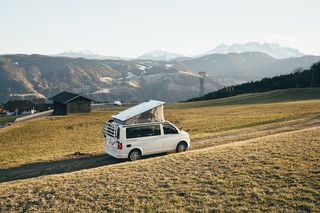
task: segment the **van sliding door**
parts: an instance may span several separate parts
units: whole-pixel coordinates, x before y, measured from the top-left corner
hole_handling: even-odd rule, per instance
[[[139,147],[143,150],[143,154],[153,154],[163,152],[164,147],[163,140],[162,135],[161,137],[160,125],[146,125],[148,126],[127,127],[126,129],[127,143],[131,143],[134,147]]]

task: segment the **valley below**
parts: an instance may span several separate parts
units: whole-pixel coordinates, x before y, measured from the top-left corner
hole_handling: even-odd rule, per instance
[[[167,61],[162,61],[143,59],[124,60],[120,59],[98,59],[72,58],[59,56],[31,55],[0,55],[0,84],[3,88],[0,92],[0,102],[4,103],[9,100],[16,99],[31,99],[38,98],[47,99],[63,91],[81,94],[100,102],[112,102],[116,100],[134,103],[144,101],[151,98],[171,102],[182,101],[199,96],[199,71],[206,72],[204,83],[204,94],[228,86],[278,75],[292,73],[296,68],[307,69],[314,63],[320,60],[320,56],[304,56],[281,59],[277,59],[260,52],[245,52],[243,53],[212,54],[194,58],[177,58]]]

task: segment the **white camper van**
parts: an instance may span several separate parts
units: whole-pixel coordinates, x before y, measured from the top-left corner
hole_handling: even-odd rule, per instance
[[[105,123],[103,130],[105,138],[105,150],[107,154],[120,159],[139,160],[142,156],[172,151],[183,152],[190,146],[190,141],[189,134],[183,130],[179,130],[175,125],[164,119],[163,110],[163,106],[164,102],[152,100],[148,101],[127,109],[113,116],[112,119]]]

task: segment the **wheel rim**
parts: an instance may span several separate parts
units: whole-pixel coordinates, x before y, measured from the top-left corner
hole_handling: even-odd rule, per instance
[[[131,153],[130,158],[132,160],[138,160],[139,158],[139,153],[136,151],[135,151]]]
[[[180,144],[178,147],[178,152],[182,152],[186,150],[184,149],[186,149],[184,144]]]

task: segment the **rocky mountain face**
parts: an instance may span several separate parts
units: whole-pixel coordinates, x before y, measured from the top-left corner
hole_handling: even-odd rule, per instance
[[[144,60],[134,61],[112,60],[91,60],[80,58],[52,57],[40,55],[5,55],[0,57],[0,83],[1,87],[0,98],[0,102],[4,102],[10,99],[23,98],[44,97],[48,98],[64,90],[89,96],[98,101],[107,101],[122,100],[126,102],[133,101],[141,101],[152,98],[161,100],[170,101],[184,100],[198,95],[199,91],[198,86],[199,80],[197,74],[180,63],[176,62],[152,61]],[[209,91],[217,89],[224,85],[209,78],[206,82],[206,89]]]
[[[272,77],[278,75],[291,73],[295,68],[300,67],[306,69],[310,67],[314,63],[320,60],[320,56],[306,56],[282,59],[276,59],[266,54],[258,52],[247,52],[243,53],[239,53],[217,54],[206,55],[199,58],[184,60],[180,62],[189,67],[193,70],[206,71],[208,75],[216,79],[230,79],[233,81],[237,81],[244,82],[254,80],[259,80],[265,77]]]
[[[297,67],[308,68],[315,62],[320,60],[319,56],[307,56],[284,59],[276,59],[264,53],[253,52],[249,53],[214,54],[196,58],[188,58],[170,61],[138,60],[115,60],[107,59],[103,60],[61,57],[53,57],[41,55],[6,55],[0,56],[0,103],[12,99],[17,99],[39,97],[44,97],[48,98],[62,91],[67,91],[86,95],[98,101],[108,101],[121,100],[125,102],[135,102],[150,99],[157,99],[167,101],[176,101],[189,99],[199,95],[199,71],[206,71],[208,75],[205,79],[205,92],[213,91],[226,86],[276,75],[290,73]]]
[[[240,44],[235,43],[237,44],[228,45],[222,44],[211,50],[201,55],[201,56],[205,55],[214,54],[223,54],[234,53],[255,52],[259,52],[267,54],[275,58],[280,59],[288,58],[293,57],[300,57],[304,55],[298,50],[289,47],[285,47],[275,43],[265,43],[261,44],[257,42],[248,42],[250,43]]]

